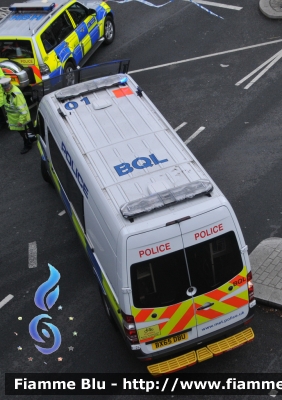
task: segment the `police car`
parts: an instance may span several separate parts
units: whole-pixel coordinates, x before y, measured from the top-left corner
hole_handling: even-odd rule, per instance
[[[104,2],[99,2],[83,0],[79,2],[75,0],[58,0],[54,3],[48,0],[36,1],[32,0],[22,3],[15,3],[9,7],[10,12],[0,23],[0,66],[5,74],[11,77],[13,83],[18,85],[22,88],[56,77],[64,73],[69,73],[70,84],[72,84],[72,71],[84,65],[97,48],[102,44],[111,44],[115,36],[115,27],[112,9]]]

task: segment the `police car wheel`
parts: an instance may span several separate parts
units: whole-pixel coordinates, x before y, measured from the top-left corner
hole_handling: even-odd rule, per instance
[[[75,82],[75,76],[74,72],[75,68],[72,62],[70,61],[68,62],[67,62],[64,68],[64,74],[66,74],[65,79],[66,86],[70,86],[74,84]]]
[[[107,16],[105,20],[104,27],[104,43],[107,45],[112,43],[114,39],[115,35],[115,26],[112,17],[108,16]]]
[[[53,185],[53,183],[48,171],[46,164],[46,160],[45,162],[42,158],[41,160],[41,173],[44,180],[45,181],[50,184]]]

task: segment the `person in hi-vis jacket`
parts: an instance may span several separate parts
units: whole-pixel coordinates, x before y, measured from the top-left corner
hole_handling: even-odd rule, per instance
[[[4,128],[6,124],[6,120],[3,107],[0,106],[0,130]],[[1,85],[0,86],[0,104],[4,103],[3,102],[4,91]],[[0,67],[0,78],[6,77],[2,69]]]
[[[24,96],[19,88],[11,83],[11,78],[2,77],[4,78],[0,78],[0,84],[3,89],[3,96],[2,101],[0,95],[0,106],[4,106],[5,110],[8,120],[9,129],[12,130],[18,131],[22,137],[24,142],[24,147],[21,151],[21,155],[27,153],[32,147],[32,143],[36,138],[35,136],[29,133],[31,130],[31,119],[29,109]]]

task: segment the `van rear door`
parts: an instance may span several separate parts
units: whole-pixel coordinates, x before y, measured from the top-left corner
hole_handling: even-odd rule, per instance
[[[176,345],[181,342],[197,338],[196,322],[193,303],[193,298],[187,296],[186,292],[190,286],[189,278],[179,223],[169,226],[129,237],[127,241],[127,262],[132,286],[131,301],[131,312],[134,317],[139,340],[143,352],[148,354],[155,350],[159,350],[163,347]]]
[[[148,353],[169,346],[175,346],[179,343],[191,340],[225,327],[244,318],[248,312],[247,268],[243,263],[238,243],[238,236],[235,225],[226,206],[214,210],[182,222],[144,233],[129,237],[127,241],[127,248],[129,279],[132,285],[131,302],[131,312],[134,317],[139,340],[143,352]]]
[[[199,337],[237,322],[248,314],[249,306],[247,282],[247,266],[243,264],[244,259],[240,251],[238,243],[239,239],[236,227],[226,207],[221,207],[214,210],[191,219],[179,223],[188,264],[191,283],[190,296],[193,297],[198,333]]]

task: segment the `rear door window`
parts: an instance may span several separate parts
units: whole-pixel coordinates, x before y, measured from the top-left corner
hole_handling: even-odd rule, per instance
[[[133,297],[134,306],[138,308],[153,308],[167,306],[181,302],[188,299],[186,292],[190,285],[189,282],[187,269],[183,250],[181,250],[134,264],[131,267],[131,277]]]
[[[242,260],[235,233],[232,231],[214,238],[192,246],[185,249],[192,286],[197,288],[197,296],[211,291],[223,285],[241,272],[243,268]]]
[[[28,40],[0,40],[0,58],[16,59],[19,58],[34,58],[31,42]]]

